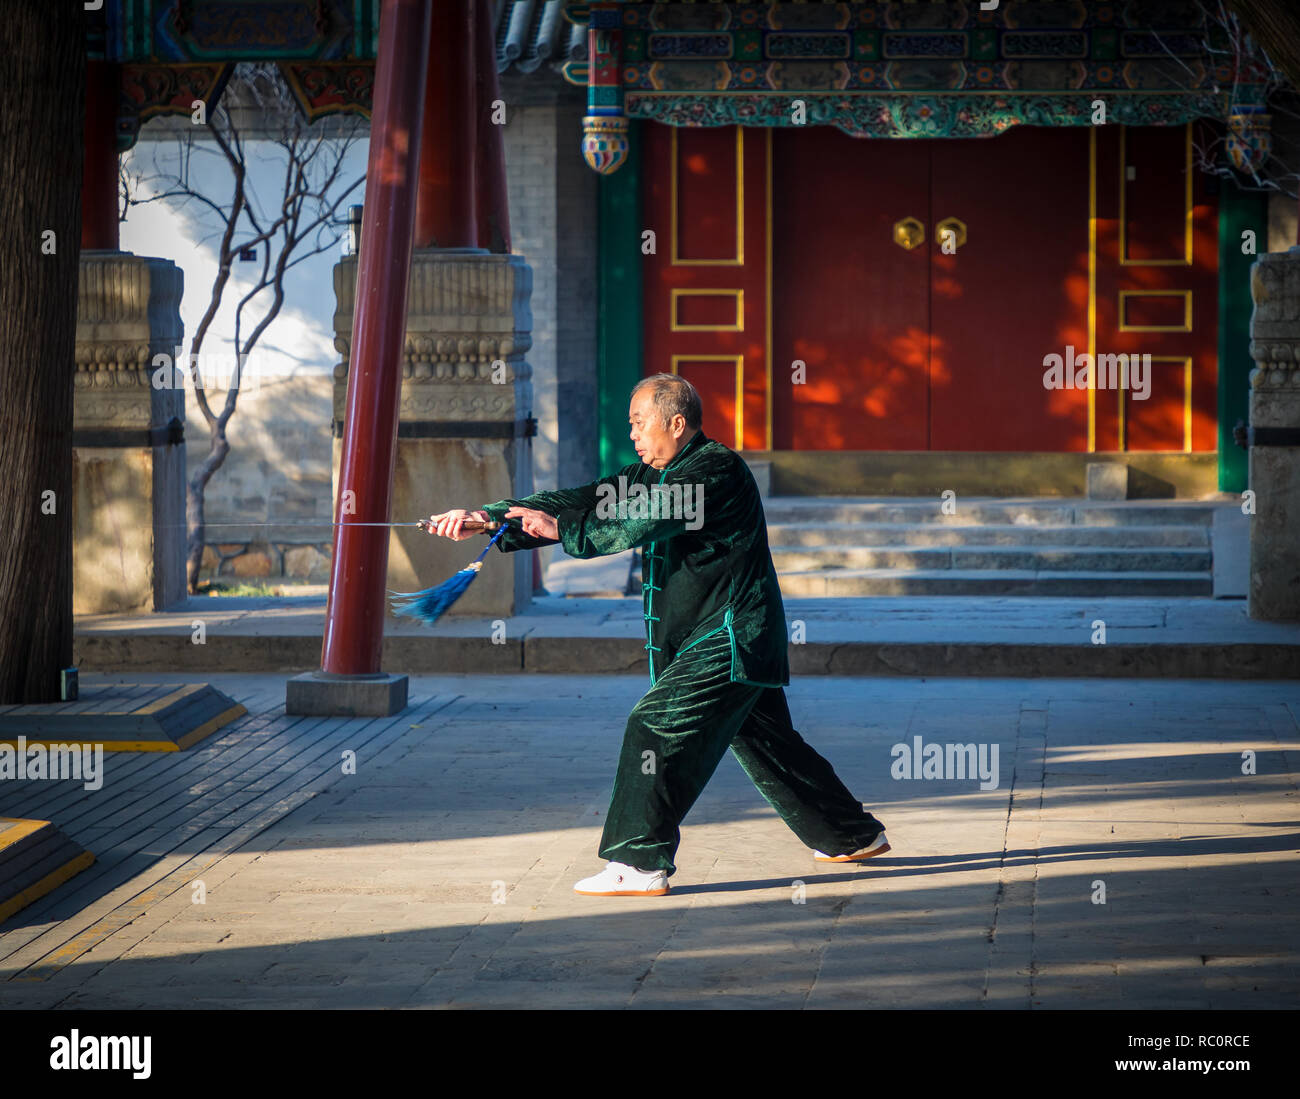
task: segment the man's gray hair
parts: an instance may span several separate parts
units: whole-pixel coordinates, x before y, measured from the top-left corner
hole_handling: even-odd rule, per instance
[[[668,373],[660,373],[641,380],[632,390],[632,399],[643,388],[651,388],[653,401],[660,415],[662,428],[667,429],[674,415],[680,414],[685,418],[687,430],[698,430],[702,425],[702,402],[697,390],[689,381],[679,375]]]

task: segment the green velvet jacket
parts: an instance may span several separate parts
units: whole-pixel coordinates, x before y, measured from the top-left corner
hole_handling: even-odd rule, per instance
[[[511,506],[522,506],[555,516],[559,540],[535,538],[511,526],[496,543],[503,553],[560,543],[573,558],[591,558],[643,547],[643,616],[646,622],[651,685],[678,653],[724,629],[730,638],[730,681],[769,687],[789,684],[786,623],[781,593],[769,549],[763,505],[752,475],[740,455],[698,431],[662,471],[640,461],[579,488],[538,492],[526,498],[504,500],[481,506],[498,523]]]

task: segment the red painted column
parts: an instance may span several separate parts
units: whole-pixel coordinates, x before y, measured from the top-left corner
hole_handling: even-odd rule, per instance
[[[118,170],[119,166],[116,144],[117,116],[120,93],[120,68],[117,64],[96,60],[87,60],[86,107],[83,132],[84,152],[83,173],[81,249],[119,250]]]
[[[493,122],[493,104],[499,97],[495,40],[490,3],[486,0],[475,0],[477,19],[475,30],[475,47],[477,63],[477,124],[478,244],[494,253],[510,253],[511,240],[504,151],[503,126]]]
[[[474,35],[475,7],[484,6],[465,0],[437,0],[429,36],[430,63],[427,81],[423,86],[423,102],[426,122],[421,143],[419,186],[416,214],[415,247],[477,247],[475,124],[475,64]]]
[[[341,675],[370,675],[380,671],[389,529],[348,523],[389,523],[415,206],[428,56],[432,0],[383,0],[380,15],[364,213],[340,469],[340,497],[335,506],[335,527],[329,598],[322,653],[322,671]]]

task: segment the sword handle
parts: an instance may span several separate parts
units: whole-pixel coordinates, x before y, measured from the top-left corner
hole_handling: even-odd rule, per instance
[[[467,519],[463,521],[461,529],[468,532],[495,533],[502,524],[492,521],[485,522],[479,520]],[[434,529],[427,519],[418,521],[417,527],[430,533]]]

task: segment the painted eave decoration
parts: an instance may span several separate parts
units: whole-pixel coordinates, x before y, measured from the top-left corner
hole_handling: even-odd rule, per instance
[[[978,137],[995,135],[1015,125],[1090,125],[1097,101],[1105,102],[1108,122],[1139,125],[1178,124],[1203,116],[1228,122],[1236,135],[1233,156],[1247,164],[1269,146],[1267,106],[1251,95],[1255,74],[1237,70],[1198,5],[1189,0],[1002,0],[994,11],[981,11],[978,0],[872,0],[788,3],[703,1],[574,3],[567,0],[495,0],[497,69],[562,75],[588,89],[581,148],[588,165],[602,174],[614,173],[626,159],[630,120],[649,119],[676,126],[757,126],[832,125],[857,137]],[[124,65],[123,142],[129,144],[139,120],[152,114],[188,112],[194,98],[215,99],[236,60],[277,60],[307,117],[369,112],[380,0],[106,0],[100,11],[88,14],[88,55]]]
[[[1224,63],[1195,5],[1181,2],[1099,3],[1082,0],[1006,0],[987,13],[975,2],[880,2],[730,3],[702,2],[567,4],[565,17],[589,29],[588,58],[565,65],[566,78],[589,87],[583,153],[591,167],[606,174],[625,159],[616,146],[617,119],[649,119],[676,126],[764,126],[831,125],[857,137],[975,137],[995,135],[1014,125],[1090,125],[1096,100],[1105,101],[1108,122],[1139,125],[1178,124],[1197,117],[1228,117],[1227,88],[1243,81]],[[1243,147],[1260,144],[1257,117]]]

